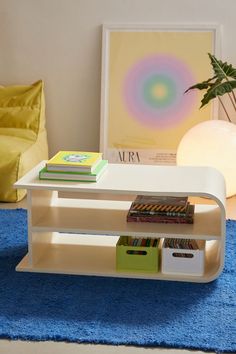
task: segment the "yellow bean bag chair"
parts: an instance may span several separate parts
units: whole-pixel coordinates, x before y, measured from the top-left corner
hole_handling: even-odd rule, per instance
[[[13,184],[27,172],[43,159],[48,159],[48,151],[47,136],[45,126],[45,104],[43,88],[43,82],[39,81],[31,85],[25,86],[10,86],[6,87],[0,86],[0,202],[16,202],[21,200],[26,195],[26,190],[13,189]]]

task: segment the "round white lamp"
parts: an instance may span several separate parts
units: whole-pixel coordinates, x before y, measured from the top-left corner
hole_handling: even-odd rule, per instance
[[[226,186],[226,196],[229,197],[236,194],[236,125],[227,121],[219,120],[210,120],[198,124],[192,128],[184,135],[179,144],[177,151],[177,165],[202,166],[207,166],[214,167],[220,171],[225,178]]]

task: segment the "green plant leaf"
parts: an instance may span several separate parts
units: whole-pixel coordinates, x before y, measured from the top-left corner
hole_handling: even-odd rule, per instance
[[[236,88],[236,80],[226,81],[227,82],[222,82],[219,80],[213,85],[212,85],[210,89],[206,92],[201,101],[201,108],[206,105],[209,101],[217,97],[218,96],[222,96],[226,93],[228,93],[232,92],[232,90]]]
[[[209,53],[208,54],[208,55],[211,61],[211,64],[213,68],[214,72],[218,79],[221,79],[221,82],[223,79],[228,80],[228,78],[232,78],[236,79],[236,70],[232,65],[217,59],[216,58],[215,56]]]
[[[194,85],[188,88],[184,93],[186,93],[191,90],[194,89],[204,90],[209,88],[213,86],[211,85],[214,85],[214,83],[212,83],[212,79],[213,81],[216,77],[215,75],[214,77],[200,83]]]
[[[232,106],[236,112],[236,96],[233,89],[236,89],[236,69],[232,65],[217,59],[214,55],[208,53],[213,71],[215,76],[205,81],[196,84],[188,88],[185,93],[193,89],[205,90],[206,92],[203,97],[201,101],[201,108],[210,102],[209,101],[217,97],[218,96],[220,102],[226,114],[229,121],[232,122],[227,111],[226,107],[220,97],[227,93],[230,99]]]

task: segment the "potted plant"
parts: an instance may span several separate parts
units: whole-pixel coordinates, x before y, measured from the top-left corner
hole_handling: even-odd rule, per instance
[[[235,112],[236,112],[236,96],[234,90],[236,87],[236,69],[232,65],[217,59],[214,55],[208,53],[211,63],[212,68],[214,73],[213,77],[205,81],[196,84],[188,88],[185,92],[186,93],[193,89],[205,90],[206,91],[201,101],[200,109],[207,104],[211,100],[217,97],[230,123],[232,121],[224,103],[223,102],[221,96],[227,94]]]
[[[210,166],[219,170],[225,178],[226,184],[226,193],[227,197],[231,196],[236,194],[236,163],[235,159],[236,149],[236,126],[230,116],[229,109],[231,104],[233,114],[235,117],[234,121],[236,124],[236,96],[234,90],[236,87],[236,70],[232,65],[217,59],[214,55],[208,53],[213,71],[213,76],[205,81],[196,84],[188,88],[185,93],[191,90],[196,89],[205,91],[204,95],[201,101],[201,108],[208,104],[213,99],[218,99],[228,119],[229,120],[212,119],[198,124],[190,129],[182,138],[178,146],[176,159],[177,165]],[[228,106],[222,101],[222,96],[227,94],[229,98]]]

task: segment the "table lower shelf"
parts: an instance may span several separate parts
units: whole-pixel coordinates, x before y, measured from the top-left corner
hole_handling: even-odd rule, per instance
[[[52,273],[97,276],[103,276],[133,278],[137,278],[196,282],[208,282],[214,280],[220,274],[223,262],[220,258],[220,241],[206,241],[205,271],[203,276],[195,276],[179,274],[173,275],[164,274],[160,271],[156,273],[148,273],[139,271],[135,272],[116,272],[116,243],[119,237],[113,236],[77,235],[71,234],[62,234],[54,233],[50,243],[44,243],[42,252],[42,243],[37,243],[33,244],[33,259],[32,263],[28,253],[17,266],[15,270],[29,272]]]

